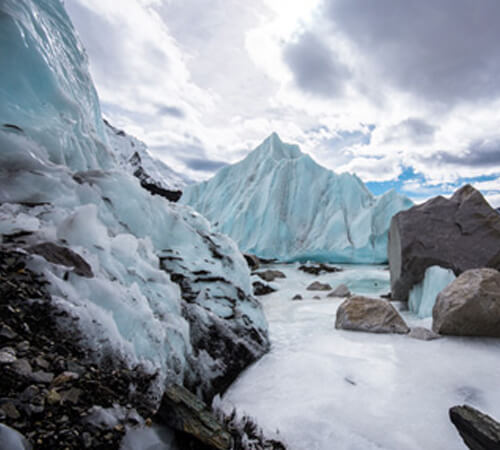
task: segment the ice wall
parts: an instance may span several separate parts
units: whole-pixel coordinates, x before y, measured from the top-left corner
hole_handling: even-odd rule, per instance
[[[146,191],[121,163],[120,147],[109,145],[103,126],[98,100],[88,70],[86,57],[60,0],[3,0],[0,4],[0,237],[2,245],[15,247],[31,254],[34,244],[49,242],[80,255],[91,267],[92,276],[81,276],[70,266],[48,263],[42,255],[31,255],[31,267],[45,273],[54,301],[70,314],[66,324],[71,331],[76,323],[83,330],[88,344],[100,355],[119,352],[131,365],[139,363],[160,374],[154,389],[158,399],[167,380],[183,383],[206,398],[223,389],[248,364],[268,349],[267,325],[259,303],[252,297],[248,267],[234,242],[225,236],[213,232],[208,222],[191,208],[171,203]],[[206,330],[217,330],[207,339]],[[211,346],[201,347],[204,338]]]
[[[370,193],[359,178],[350,174],[337,174],[320,166],[296,146],[283,143],[275,132],[241,162],[222,168],[211,180],[186,187],[181,201],[192,206],[210,220],[216,229],[231,236],[243,251],[267,258],[277,258],[281,260],[313,260],[339,262],[380,263],[387,261],[387,237],[391,218],[396,213],[413,205],[408,198],[391,191],[377,198]]]
[[[423,281],[413,286],[410,292],[408,303],[410,310],[415,313],[421,318],[431,317],[433,308],[439,293],[453,281],[456,277],[452,270],[443,268],[439,266],[432,266],[426,269],[424,279]]]

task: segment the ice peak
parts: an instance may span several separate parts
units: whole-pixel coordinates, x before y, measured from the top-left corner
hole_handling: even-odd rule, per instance
[[[288,159],[296,159],[304,155],[300,150],[300,149],[297,145],[293,144],[284,143],[276,132],[272,132],[252,153],[260,155],[265,158],[271,158],[277,161]]]

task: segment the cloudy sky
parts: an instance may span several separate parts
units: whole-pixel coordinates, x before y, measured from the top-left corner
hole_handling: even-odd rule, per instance
[[[157,157],[196,180],[208,178],[222,165],[238,161],[275,130],[284,141],[297,143],[319,163],[338,172],[356,172],[376,194],[394,187],[417,200],[452,191],[467,181],[484,191],[495,206],[500,204],[500,0],[251,0],[78,0],[65,0],[66,6],[86,48],[105,116],[115,125],[145,141]]]

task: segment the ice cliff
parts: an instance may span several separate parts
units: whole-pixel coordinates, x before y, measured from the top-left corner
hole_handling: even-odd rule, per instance
[[[252,297],[249,270],[235,243],[224,235],[213,231],[207,220],[187,206],[175,204],[144,189],[128,165],[130,140],[121,135],[111,136],[102,119],[98,98],[88,71],[86,55],[60,0],[3,0],[0,5],[0,245],[14,247],[30,255],[30,267],[44,274],[49,281],[53,301],[70,316],[65,322],[69,332],[77,323],[86,336],[87,343],[98,355],[121,354],[132,365],[140,362],[148,369],[160,374],[154,387],[158,400],[167,381],[180,382],[206,399],[224,389],[244,368],[268,349],[267,325],[259,303]],[[165,188],[178,188],[182,180],[167,175],[156,183]],[[82,263],[80,270],[67,259]],[[41,242],[55,245],[40,247]]]
[[[196,185],[190,185],[185,189],[181,202],[192,206],[211,221],[217,230],[230,236],[237,242],[241,250],[266,258],[277,258],[281,260],[308,260],[357,263],[381,263],[387,261],[387,242],[390,220],[394,214],[412,206],[412,201],[392,190],[379,197],[374,197],[357,176],[345,173],[337,174],[319,165],[309,156],[301,152],[298,146],[286,144],[274,133],[239,163],[223,168],[211,179]]]

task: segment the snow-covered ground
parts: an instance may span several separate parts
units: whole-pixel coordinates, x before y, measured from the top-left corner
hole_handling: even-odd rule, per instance
[[[240,376],[223,398],[225,407],[234,406],[256,418],[259,424],[269,431],[279,429],[281,437],[292,450],[366,450],[370,449],[417,450],[461,449],[465,447],[448,417],[448,408],[454,405],[468,403],[500,420],[500,391],[498,384],[500,373],[500,341],[493,339],[446,337],[432,341],[419,341],[404,335],[382,335],[334,329],[336,309],[343,299],[326,298],[327,293],[304,290],[313,280],[328,282],[334,287],[345,282],[354,293],[375,296],[389,291],[389,272],[382,266],[344,266],[344,272],[315,276],[296,271],[296,265],[277,265],[271,268],[282,270],[288,278],[274,281],[281,287],[277,292],[261,298],[269,322],[272,350]],[[401,313],[410,326],[431,326],[431,319],[421,319],[406,310]],[[302,294],[304,301],[291,301],[295,294]],[[312,300],[314,295],[320,295],[322,300]]]

